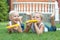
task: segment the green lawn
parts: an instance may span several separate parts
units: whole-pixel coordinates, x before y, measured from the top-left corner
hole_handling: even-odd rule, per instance
[[[14,33],[10,34],[7,32],[6,25],[8,23],[2,22],[0,22],[0,40],[60,40],[60,31],[52,32],[47,32],[40,35],[34,34],[36,33],[30,33],[32,32],[28,33]],[[55,26],[60,27],[60,25],[58,24]]]

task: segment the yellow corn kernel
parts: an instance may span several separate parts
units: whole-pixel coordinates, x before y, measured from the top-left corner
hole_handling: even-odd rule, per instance
[[[15,25],[8,26],[5,28],[11,28],[20,26],[18,25],[20,24],[15,24]]]
[[[39,22],[36,20],[29,20],[25,22],[29,23],[28,22],[32,23]]]

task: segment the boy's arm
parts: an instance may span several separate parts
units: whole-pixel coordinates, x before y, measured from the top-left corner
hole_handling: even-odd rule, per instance
[[[22,18],[24,17],[20,16],[19,16],[18,20],[21,24],[22,22]]]
[[[37,23],[33,24],[35,25],[35,29],[37,34],[42,34],[44,29],[44,25],[41,25],[40,28],[35,24]]]
[[[31,27],[31,23],[26,23],[26,30],[25,28],[24,32],[28,32],[29,31]]]
[[[17,30],[19,31],[17,32],[22,32],[22,29],[20,25]]]

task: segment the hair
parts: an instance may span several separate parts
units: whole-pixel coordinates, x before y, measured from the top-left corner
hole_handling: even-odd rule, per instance
[[[18,11],[13,10],[9,12],[9,20],[11,20],[11,15],[12,17],[14,13],[20,14],[18,12]]]
[[[35,14],[39,14],[41,18],[42,21],[43,19],[43,15],[41,13],[37,12],[33,13],[32,14],[33,17]]]
[[[9,16],[10,16],[15,13],[19,14],[18,11],[13,10],[9,12]]]

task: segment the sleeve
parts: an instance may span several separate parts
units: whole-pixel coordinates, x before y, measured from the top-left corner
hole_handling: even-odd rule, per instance
[[[43,25],[44,27],[44,32],[48,32],[48,28],[45,27],[43,23],[41,23],[40,26]]]
[[[12,22],[10,20],[8,24],[11,26],[12,24]]]

